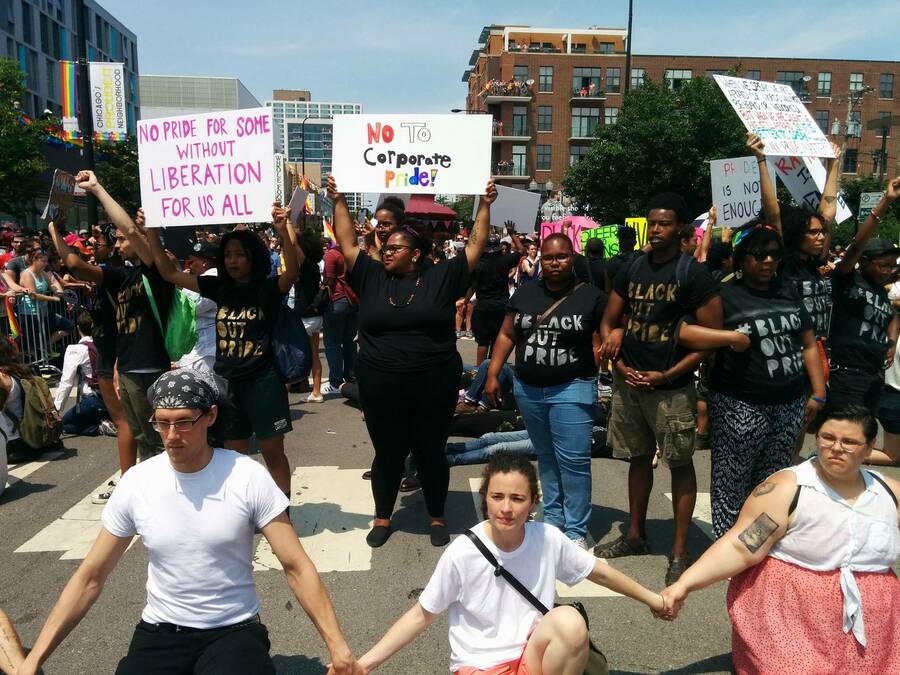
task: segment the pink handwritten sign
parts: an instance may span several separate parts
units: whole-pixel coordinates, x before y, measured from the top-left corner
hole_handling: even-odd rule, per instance
[[[138,143],[142,202],[148,226],[189,226],[246,222],[270,222],[275,188],[271,108],[257,108],[138,121]]]

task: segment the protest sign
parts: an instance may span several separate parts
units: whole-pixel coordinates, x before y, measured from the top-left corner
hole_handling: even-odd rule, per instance
[[[790,155],[833,158],[834,152],[830,143],[791,86],[720,75],[716,73],[713,77],[748,130],[758,135],[765,145],[766,153],[770,155]]]
[[[761,186],[758,162],[754,156],[709,161],[713,202],[718,212],[718,225],[722,227],[737,228],[759,215],[762,208]],[[774,173],[770,175],[774,188]]]
[[[291,222],[294,226],[298,225],[304,212],[308,195],[306,191],[299,187],[296,187],[293,192],[291,199],[288,205],[290,212],[290,218]]]
[[[66,217],[73,201],[75,189],[75,178],[71,174],[57,169],[54,172],[48,201],[42,214],[42,219],[47,220],[58,220]]]
[[[138,143],[142,202],[148,226],[190,226],[247,222],[271,222],[271,210],[275,192],[271,108],[256,108],[138,121]]]
[[[125,140],[127,133],[127,116],[124,67],[122,63],[91,62],[89,66],[90,96],[95,134],[107,140],[117,141]]]
[[[482,194],[490,177],[491,153],[491,117],[487,115],[334,115],[332,171],[339,189],[344,192],[436,194],[441,193]]]
[[[619,253],[618,238],[619,223],[580,230],[580,245],[583,250],[588,239],[595,238],[603,239],[604,244],[604,254],[606,258]],[[637,249],[647,244],[647,219],[642,217],[632,217],[625,220],[625,225],[634,228],[637,236]]]
[[[883,197],[885,193],[882,191],[880,192],[866,192],[860,194],[860,203],[858,215],[858,221],[864,221]]]
[[[777,176],[787,188],[795,201],[813,211],[818,211],[822,191],[825,185],[827,172],[822,161],[814,157],[767,157],[771,176]],[[837,210],[835,222],[840,223],[852,217],[852,213],[840,193],[837,202]]]
[[[540,202],[540,194],[499,185],[496,185],[498,195],[496,200],[491,206],[491,226],[505,228],[505,222],[513,222],[517,232],[533,235]],[[472,218],[474,222],[477,213],[479,200],[476,199],[473,205]]]

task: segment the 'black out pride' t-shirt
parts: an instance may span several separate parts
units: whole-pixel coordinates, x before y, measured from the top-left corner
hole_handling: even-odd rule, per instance
[[[754,290],[738,280],[722,285],[720,293],[723,305],[725,329],[738,331],[750,336],[751,347],[741,354],[728,349],[719,350],[715,357],[709,386],[716,391],[750,403],[765,404],[783,404],[799,398],[803,394],[806,376],[802,354],[802,333],[813,328],[813,322],[802,301],[794,292],[790,284],[780,284],[766,291]]]
[[[261,285],[230,283],[220,276],[201,276],[197,279],[201,295],[215,302],[218,306],[215,320],[216,336],[216,373],[225,379],[249,379],[265,373],[274,366],[271,345],[272,332],[285,295],[279,288],[277,277],[266,279]]]
[[[599,328],[606,302],[606,294],[588,283],[572,291],[571,287],[555,292],[548,290],[541,282],[520,287],[509,300],[506,311],[513,314],[517,340],[515,356],[516,376],[526,384],[539,387],[555,386],[580,378],[595,377],[597,370],[593,353],[592,336]],[[546,312],[556,301],[571,291],[572,292],[541,325],[534,329],[539,316]]]
[[[883,287],[871,284],[858,269],[848,274],[841,274],[836,270],[832,277],[832,291],[834,316],[836,320],[832,322],[828,343],[832,364],[878,373],[882,371],[889,346],[888,328],[894,313],[887,291]]]
[[[815,269],[814,264],[808,261],[792,260],[787,260],[779,276],[783,280],[791,284],[802,302],[812,321],[815,332],[817,338],[824,339],[828,337],[832,308],[832,298],[826,279]]]

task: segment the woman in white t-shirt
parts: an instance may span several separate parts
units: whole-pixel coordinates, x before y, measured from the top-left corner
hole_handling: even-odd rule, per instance
[[[493,567],[468,537],[459,537],[447,548],[417,603],[387,631],[383,638],[358,661],[370,673],[423,632],[444,609],[449,611],[449,638],[451,649],[451,671],[461,675],[573,675],[582,673],[588,657],[589,635],[584,619],[574,607],[560,606],[543,615],[504,578],[495,574]],[[523,456],[501,451],[492,455],[484,471],[481,489],[486,520],[471,530],[501,564],[547,607],[553,607],[557,579],[571,586],[587,579],[646,604],[656,614],[668,613],[663,598],[577,546],[557,528],[529,520],[530,513],[540,498],[535,467]]]

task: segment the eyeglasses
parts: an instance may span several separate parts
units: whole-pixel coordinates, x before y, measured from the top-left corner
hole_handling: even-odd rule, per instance
[[[193,419],[183,420],[178,420],[174,422],[169,422],[158,420],[152,418],[149,420],[154,430],[161,434],[165,434],[172,428],[179,432],[186,432],[190,431],[200,418],[204,416],[207,413],[202,413]]]
[[[758,262],[761,263],[765,262],[769,257],[775,262],[779,262],[783,256],[782,250],[764,250],[749,253],[748,255]]]
[[[389,245],[383,247],[382,252],[383,255],[393,255],[401,250],[406,249],[410,249],[413,247],[406,245]]]
[[[820,433],[817,437],[819,447],[826,450],[834,448],[839,443],[843,451],[850,453],[857,452],[863,449],[866,445],[866,443],[855,439],[839,438],[829,433]]]
[[[541,255],[540,258],[541,262],[546,263],[552,262],[554,261],[558,262],[563,263],[567,260],[573,256],[569,253],[561,253],[559,254],[551,254]]]
[[[825,231],[822,229],[811,229],[806,231],[806,235],[815,238],[820,237],[825,237]]]

